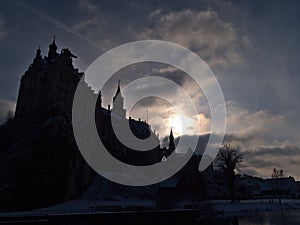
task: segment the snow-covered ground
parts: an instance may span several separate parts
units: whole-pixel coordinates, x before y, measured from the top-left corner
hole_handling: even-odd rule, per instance
[[[218,215],[223,216],[234,214],[252,213],[266,211],[277,210],[281,210],[300,209],[300,199],[282,199],[281,202],[281,206],[278,199],[272,199],[274,200],[266,199],[260,199],[258,200],[245,200],[238,202],[230,203],[232,202],[226,201],[210,201],[211,204],[214,211],[216,211]]]
[[[79,199],[61,203],[53,206],[43,208],[30,211],[18,212],[0,213],[0,217],[3,216],[35,215],[56,214],[62,214],[66,213],[70,214],[75,213],[90,213],[101,212],[118,211],[126,209],[133,209],[137,208],[152,209],[156,206],[156,202],[151,200],[142,200],[126,199],[115,201],[99,201],[93,200]]]
[[[116,201],[99,201],[93,200],[79,199],[75,200],[66,202],[53,206],[25,212],[19,212],[1,213],[0,216],[20,216],[29,215],[62,214],[66,213],[70,214],[75,213],[94,213],[114,211],[123,210],[147,209],[151,210],[156,208],[156,202],[152,200],[121,199]],[[248,213],[254,213],[266,211],[277,210],[281,210],[300,209],[300,199],[282,199],[282,203],[280,206],[278,199],[271,200],[267,199],[263,199],[259,200],[245,200],[233,203],[223,200],[216,200],[212,201],[200,202],[201,203],[209,205],[217,214],[219,216],[226,216],[243,214]],[[177,205],[182,208],[186,205],[191,205],[191,202],[180,202],[182,203]]]

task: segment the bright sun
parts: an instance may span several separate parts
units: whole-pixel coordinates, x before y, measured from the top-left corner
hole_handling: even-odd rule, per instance
[[[172,129],[174,134],[178,136],[185,135],[193,134],[195,130],[195,122],[191,118],[184,116],[176,116],[169,118],[169,125]]]
[[[169,119],[169,125],[172,129],[175,134],[180,135],[181,135],[182,126],[181,121],[181,119],[180,118],[176,116],[177,117],[173,117]]]

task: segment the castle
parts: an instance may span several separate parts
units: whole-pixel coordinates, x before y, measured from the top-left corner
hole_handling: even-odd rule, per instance
[[[73,58],[78,58],[68,49],[62,49],[60,53],[57,52],[57,46],[54,38],[49,47],[48,55],[43,57],[40,48],[38,48],[34,60],[22,77],[19,91],[15,116],[15,121],[29,121],[44,120],[52,117],[56,115],[64,115],[67,119],[71,121],[73,97],[79,81],[85,75],[74,67],[72,62]],[[169,140],[169,148],[160,148],[159,143],[159,139],[156,135],[157,148],[146,152],[140,152],[132,151],[122,144],[117,138],[112,128],[110,116],[117,115],[128,122],[132,132],[137,138],[144,139],[148,137],[152,134],[155,136],[150,126],[146,121],[136,120],[130,117],[126,119],[126,109],[124,109],[124,99],[121,93],[120,83],[119,81],[115,95],[113,98],[112,107],[105,108],[102,106],[101,91],[98,96],[87,86],[90,90],[90,98],[97,98],[95,113],[95,118],[99,136],[111,153],[120,160],[136,165],[156,163],[171,154],[175,150],[174,137],[171,129]]]
[[[177,180],[171,188],[169,182],[149,187],[131,188],[116,184],[96,175],[94,170],[86,163],[77,146],[72,127],[72,107],[74,95],[79,83],[84,74],[73,66],[73,59],[77,57],[68,49],[63,49],[58,54],[55,38],[49,46],[49,50],[47,56],[43,56],[39,47],[32,63],[21,78],[14,120],[8,125],[0,127],[0,141],[6,135],[6,142],[1,144],[1,150],[5,156],[0,158],[0,183],[5,184],[0,190],[0,211],[20,211],[49,206],[78,197],[90,186],[97,185],[95,196],[112,197],[118,195],[149,199],[166,199],[171,190],[171,200],[174,195],[187,196],[204,196],[204,185],[197,184],[203,182],[197,167],[201,157],[194,155],[186,165],[172,179]],[[86,110],[85,102],[97,102],[94,110],[95,120],[98,135],[106,149],[111,155],[123,162],[131,165],[142,166],[151,165],[168,159],[169,155],[175,150],[175,142],[172,130],[170,132],[168,148],[161,148],[159,139],[154,133],[148,123],[139,119],[127,118],[125,106],[119,81],[115,94],[112,98],[112,106],[103,107],[101,91],[97,96],[89,85],[83,83],[80,87],[86,88],[82,111]],[[136,138],[143,139],[150,137],[154,138],[156,146],[147,151],[137,151],[126,146],[118,139],[112,126],[112,118],[117,118],[120,123],[127,124]],[[181,161],[182,154],[176,154],[175,164]]]
[[[40,119],[51,116],[57,113],[66,113],[71,108],[72,104],[73,95],[79,81],[83,74],[73,67],[72,58],[76,58],[69,49],[62,49],[61,54],[57,53],[57,47],[54,38],[53,42],[49,46],[48,56],[42,57],[40,48],[36,51],[36,55],[32,63],[21,79],[15,115],[16,120],[25,116],[28,119]]]

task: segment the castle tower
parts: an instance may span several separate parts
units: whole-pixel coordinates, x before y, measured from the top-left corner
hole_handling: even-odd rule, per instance
[[[39,45],[39,48],[37,49],[35,59],[42,59],[41,50]]]
[[[54,36],[53,42],[49,45],[48,58],[49,61],[51,61],[58,55],[57,51],[57,47],[55,42],[55,38],[57,37]]]
[[[162,160],[165,161],[166,161],[168,156],[172,154],[172,153],[175,149],[174,137],[173,134],[172,129],[171,127],[169,138],[169,144],[168,148],[164,147],[162,150],[162,154],[163,156]]]
[[[100,91],[97,98],[96,107],[100,108],[101,110],[102,106],[102,92]]]
[[[174,136],[173,137],[172,127],[170,132],[169,139],[169,146],[168,150],[171,155],[171,151],[172,153],[175,149]]]
[[[48,56],[43,57],[40,48],[37,49],[33,62],[21,78],[15,115],[15,119],[24,118],[35,120],[39,119],[48,118],[51,116],[64,114],[71,115],[72,103],[73,97],[78,83],[83,73],[78,72],[78,69],[75,69],[72,64],[71,57],[76,57],[68,50],[64,49],[61,53],[57,53],[57,47],[54,38],[52,43],[49,46]]]
[[[124,108],[124,98],[122,96],[120,88],[120,81],[118,81],[118,85],[116,93],[114,97],[113,98],[113,105],[112,112],[116,113],[118,115],[123,119],[127,118],[126,117],[126,110]]]

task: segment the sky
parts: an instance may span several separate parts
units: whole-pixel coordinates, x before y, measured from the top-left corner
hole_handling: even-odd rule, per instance
[[[296,1],[191,1],[170,0],[162,1],[157,0],[147,1],[98,1],[86,0],[64,1],[45,1],[30,0],[26,1],[0,1],[0,56],[1,60],[0,75],[0,121],[4,119],[7,111],[15,107],[21,77],[34,58],[36,49],[40,46],[43,56],[47,54],[48,47],[55,34],[58,48],[69,48],[79,58],[74,60],[74,65],[84,72],[95,59],[108,50],[128,42],[151,39],[169,41],[179,44],[195,52],[205,61],[217,78],[224,95],[227,111],[227,123],[225,141],[240,147],[245,159],[240,172],[263,177],[270,177],[274,167],[284,169],[286,175],[295,177],[300,180],[299,162],[300,158],[300,123],[299,119],[300,111],[299,99],[300,95],[300,62],[300,50],[298,42],[300,38],[300,3]],[[191,97],[200,113],[192,116],[198,119],[197,123],[189,119],[183,121],[186,126],[199,126],[201,131],[198,135],[204,136],[210,132],[211,118],[207,101],[201,89],[184,73],[171,66],[157,63],[142,63],[129,66],[116,73],[103,89],[102,93],[105,107],[110,103],[116,87],[116,83],[119,78],[123,87],[136,78],[152,75],[166,77],[183,87]],[[171,104],[164,100],[152,97],[139,101],[129,113],[132,117],[146,119],[146,112],[148,108],[149,120],[153,129],[160,133],[161,137],[167,135],[172,125],[175,136],[179,136],[177,115]],[[157,85],[157,92],[168,92],[170,101],[175,101],[178,106],[182,106],[185,100],[177,90],[172,90],[162,85]],[[145,85],[145,89],[153,87]]]

